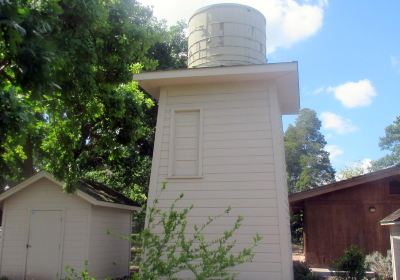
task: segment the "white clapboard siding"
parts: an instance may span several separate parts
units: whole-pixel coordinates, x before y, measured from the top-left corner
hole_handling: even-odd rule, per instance
[[[265,217],[273,217],[277,216],[277,208],[248,208],[250,207],[242,208],[237,207],[230,210],[230,214],[225,214],[225,216],[232,217],[242,216],[247,217],[257,217],[261,219]],[[190,212],[189,216],[194,217],[203,217],[214,216],[224,212],[225,208],[219,208],[218,210],[210,208],[206,208],[194,207]],[[161,210],[167,210],[167,208],[161,208]],[[179,209],[184,209],[182,208],[176,208]]]
[[[186,193],[183,199],[188,200],[199,199],[225,199],[223,198],[230,199],[243,199],[272,198],[276,198],[276,190],[270,190],[266,189],[256,190],[250,191],[241,189],[239,190],[223,191],[213,190],[211,194],[210,191],[199,190],[195,189],[194,190]],[[161,193],[159,197],[162,199],[175,199],[179,196],[176,192],[176,187],[174,190],[168,189]]]
[[[86,202],[73,195],[67,195],[60,190],[58,186],[46,179],[41,179],[30,186],[7,199],[4,204],[4,230],[1,269],[1,275],[7,276],[10,279],[23,279],[24,275],[26,260],[26,247],[28,235],[29,219],[29,213],[30,209],[47,210],[60,209],[64,210],[64,228],[62,258],[63,262],[60,266],[60,271],[64,271],[66,266],[71,266],[77,269],[82,269],[85,261],[88,259],[87,250],[88,236],[88,220],[90,205]]]
[[[61,212],[61,243],[59,244],[61,252],[58,268],[60,279],[65,277],[65,267],[71,267],[78,272],[83,270],[87,260],[90,275],[100,280],[109,277],[116,278],[125,276],[129,274],[130,247],[129,241],[123,237],[128,237],[131,231],[131,210],[118,210],[111,207],[105,207],[93,206],[87,201],[74,194],[67,194],[61,189],[60,185],[44,177],[32,183],[4,200],[3,209],[3,239],[1,244],[0,275],[5,276],[9,279],[24,279],[27,261],[27,245],[29,233],[31,210],[56,211]],[[42,256],[33,256],[37,259]]]
[[[110,276],[110,271],[116,276],[129,275],[129,264],[130,248],[128,238],[131,232],[131,216],[128,211],[104,208],[105,207],[92,206],[90,245],[89,256],[91,261],[90,266],[91,275],[97,279],[103,279]]]
[[[285,174],[284,158],[277,156],[276,152],[283,152],[283,146],[279,139],[282,135],[282,131],[279,106],[276,102],[276,88],[268,83],[222,84],[194,85],[169,87],[161,90],[155,147],[149,195],[149,206],[156,197],[159,207],[165,212],[181,192],[185,195],[176,205],[177,210],[194,205],[189,215],[187,233],[193,233],[193,225],[205,222],[208,216],[220,215],[228,206],[232,208],[230,213],[220,218],[206,229],[206,238],[218,238],[226,230],[230,229],[239,214],[245,218],[235,235],[239,249],[250,245],[255,234],[260,234],[263,238],[256,252],[255,262],[233,269],[240,272],[238,279],[254,280],[259,279],[282,280],[288,278],[289,250],[289,227],[285,228],[288,214],[286,186],[280,175]],[[173,154],[182,164],[179,168],[190,170],[195,167],[190,161],[198,154],[200,158],[202,172],[201,176],[194,178],[175,178],[168,176],[171,159],[171,138],[180,149]],[[199,129],[193,119],[185,121],[180,120],[177,130],[173,131],[175,110],[189,111],[200,107],[202,111],[202,134],[199,139],[201,148],[200,153],[193,148],[197,143],[193,135]],[[160,191],[162,182],[167,182],[166,191]],[[155,232],[162,232],[159,227]]]

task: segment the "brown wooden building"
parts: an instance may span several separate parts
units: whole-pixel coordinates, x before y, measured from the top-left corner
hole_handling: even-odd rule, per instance
[[[289,196],[289,200],[292,213],[304,210],[304,250],[306,262],[313,267],[328,267],[343,254],[343,251],[351,245],[357,245],[367,254],[374,251],[385,253],[390,247],[389,228],[380,226],[379,221],[400,207],[400,167],[393,167],[323,186],[307,191],[296,193]]]

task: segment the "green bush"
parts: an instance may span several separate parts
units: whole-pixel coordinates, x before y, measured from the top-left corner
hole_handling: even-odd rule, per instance
[[[308,265],[305,262],[295,261],[293,263],[294,280],[317,280],[319,279],[317,275],[313,273],[312,272]]]
[[[192,274],[193,278],[197,280],[214,279],[233,279],[234,276],[228,269],[240,264],[252,261],[254,256],[253,249],[261,240],[260,236],[256,235],[253,240],[253,244],[237,253],[233,253],[232,250],[237,242],[231,238],[240,226],[243,218],[239,216],[231,229],[226,231],[218,238],[211,240],[206,239],[204,235],[205,229],[216,221],[221,216],[229,213],[230,208],[220,215],[208,218],[207,222],[202,225],[194,225],[192,234],[187,233],[188,222],[187,217],[193,206],[187,208],[179,209],[175,206],[183,197],[182,193],[172,204],[168,210],[164,212],[157,207],[158,201],[154,201],[152,207],[148,208],[147,226],[141,233],[133,237],[134,241],[141,244],[144,249],[140,259],[139,272],[134,277],[134,279],[144,279],[148,280],[165,279],[177,279],[178,274],[185,271]],[[165,189],[166,185],[165,183],[162,188]]]
[[[361,250],[356,246],[352,245],[347,249],[345,250],[344,255],[339,258],[335,263],[334,268],[337,271],[335,275],[337,279],[352,280],[360,280],[364,279],[366,271],[365,264],[365,256]]]
[[[382,254],[378,252],[374,252],[366,256],[365,261],[365,263],[369,270],[375,272],[376,276],[377,276],[377,280],[387,280],[392,279],[392,262],[391,251],[389,250],[386,257],[382,255]]]
[[[85,261],[84,264],[84,269],[81,271],[77,271],[73,268],[69,266],[68,265],[65,269],[66,275],[63,279],[64,280],[95,280],[95,278],[94,278],[89,275],[88,268],[88,261]]]
[[[294,244],[303,246],[304,242],[303,237],[304,239],[304,213],[305,212],[301,211],[299,212],[291,215],[290,218],[291,239],[291,240],[293,244]]]

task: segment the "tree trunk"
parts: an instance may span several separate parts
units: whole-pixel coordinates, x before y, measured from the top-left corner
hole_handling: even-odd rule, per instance
[[[30,137],[28,136],[27,142],[26,143],[24,147],[24,152],[27,158],[23,161],[22,170],[22,175],[25,180],[35,174],[35,172],[33,162],[33,145]]]

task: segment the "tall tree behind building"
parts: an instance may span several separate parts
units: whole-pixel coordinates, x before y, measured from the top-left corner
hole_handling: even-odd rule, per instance
[[[297,192],[313,188],[335,180],[335,172],[329,160],[329,153],[323,149],[327,143],[320,131],[321,123],[317,116],[315,111],[306,108],[301,110],[294,126],[290,124],[284,136],[286,159],[288,181],[289,193]]]
[[[381,149],[389,151],[389,154],[377,160],[372,162],[372,170],[377,170],[396,165],[400,165],[400,116],[398,116],[394,122],[385,128],[385,136],[381,137],[380,140],[379,145]]]

